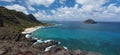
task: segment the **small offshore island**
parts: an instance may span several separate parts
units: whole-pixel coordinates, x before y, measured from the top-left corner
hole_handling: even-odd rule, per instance
[[[84,23],[89,24],[96,24],[97,22],[91,19],[87,19],[89,20],[85,20]]]
[[[14,10],[9,10],[4,7],[0,6],[0,55],[102,55],[99,53],[91,52],[87,51],[75,50],[69,50],[62,46],[59,46],[59,42],[55,41],[49,41],[37,44],[34,45],[35,41],[36,43],[38,39],[28,38],[26,38],[26,34],[22,34],[23,31],[27,28],[38,26],[49,26],[49,24],[44,23],[37,21],[35,17],[32,14],[28,15],[25,14],[21,12],[18,12]],[[96,22],[91,22],[94,23]],[[88,23],[87,21],[86,23]]]

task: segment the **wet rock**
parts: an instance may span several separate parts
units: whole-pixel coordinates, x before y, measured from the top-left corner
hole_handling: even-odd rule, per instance
[[[40,49],[42,51],[46,50],[44,49],[50,46],[57,45],[59,43],[56,41],[52,41],[48,42],[44,43],[45,42],[38,44],[34,45],[34,47]]]
[[[63,51],[67,51],[64,47],[60,46],[54,46],[56,47],[52,47],[49,52],[56,52]]]
[[[65,49],[63,48],[65,47],[56,46],[54,47],[52,47],[49,51],[44,54],[45,55],[68,55],[69,54],[67,50]]]

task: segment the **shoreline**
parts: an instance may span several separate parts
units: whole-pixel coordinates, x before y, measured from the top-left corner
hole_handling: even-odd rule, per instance
[[[20,33],[25,34],[25,37],[29,39],[30,38],[34,39],[32,40],[38,40],[32,44],[34,45],[42,43],[47,43],[55,40],[50,40],[50,39],[42,41],[44,40],[37,38],[36,38],[32,36],[31,37],[31,33],[39,29],[47,27],[52,27],[50,26],[37,26],[33,27],[27,28],[22,32]],[[45,50],[45,52],[50,50],[51,48],[56,46],[57,45],[52,45],[50,46],[45,48],[44,52]],[[63,46],[64,49],[68,50],[67,47]],[[57,41],[59,45],[60,43],[61,45],[61,42]],[[58,25],[53,25],[56,26]]]
[[[52,51],[56,49],[57,50],[58,49],[60,49],[63,50],[60,52],[64,53],[62,52],[64,49],[65,53],[68,52],[70,52],[74,55],[75,54],[87,54],[98,55],[102,55],[99,53],[88,51],[74,50],[71,50],[69,49],[65,46],[60,46],[58,45],[62,43],[61,42],[49,39],[47,40],[43,40],[40,38],[36,38],[31,35],[31,33],[39,29],[47,27],[52,27],[50,26],[36,26],[34,27],[27,28],[22,32],[20,33],[25,34],[25,36],[27,39],[32,38],[34,40],[35,40],[37,41],[33,43],[32,46],[35,46],[43,44],[47,45],[48,44],[52,43],[52,45],[50,45],[45,48],[44,48],[43,52],[47,53],[48,52]],[[40,46],[36,47],[39,48],[39,47]],[[53,25],[56,26],[58,25]],[[70,51],[74,51],[72,52]]]
[[[22,53],[27,53],[25,52],[29,53],[28,52],[32,55],[71,55],[69,54],[74,55],[78,55],[76,54],[82,55],[80,54],[84,55],[82,54],[87,55],[102,55],[99,53],[86,51],[78,50],[71,50],[66,48],[68,47],[58,45],[60,44],[60,42],[52,40],[46,40],[42,41],[41,39],[32,37],[31,35],[31,37],[29,36],[30,34],[28,33],[31,33],[37,30],[38,29],[42,28],[45,26],[35,26],[37,27],[26,28],[24,32],[23,30],[23,35],[20,31],[20,33],[14,33],[16,34],[12,36],[16,36],[11,38],[11,36],[8,37],[7,35],[7,40],[6,38],[5,40],[6,36],[1,36],[4,38],[1,38],[0,43],[1,44],[0,47],[0,55],[18,55],[20,54],[25,55]],[[35,42],[39,43],[34,45]],[[29,37],[30,37],[30,38],[26,38],[26,36]],[[47,26],[45,27],[50,27],[51,26]]]
[[[34,27],[27,28],[22,32],[20,33],[24,34],[29,34],[39,29],[44,28],[44,26],[36,26]]]

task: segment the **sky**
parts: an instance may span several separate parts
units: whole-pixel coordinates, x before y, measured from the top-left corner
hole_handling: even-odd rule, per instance
[[[87,19],[93,19],[97,21],[113,21],[120,22],[120,0],[0,0],[0,6],[3,6],[9,9],[18,11],[23,12],[26,14],[33,14],[38,20],[51,21],[83,21]]]

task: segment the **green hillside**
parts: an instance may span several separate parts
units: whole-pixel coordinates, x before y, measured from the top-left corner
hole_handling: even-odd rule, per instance
[[[5,28],[7,28],[11,30],[14,29],[14,31],[23,31],[25,28],[35,26],[42,25],[46,25],[44,23],[40,22],[37,20],[36,19],[32,14],[27,15],[22,12],[20,12],[13,10],[8,10],[7,8],[0,6],[0,21],[1,25]]]

